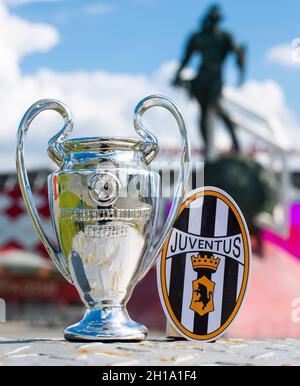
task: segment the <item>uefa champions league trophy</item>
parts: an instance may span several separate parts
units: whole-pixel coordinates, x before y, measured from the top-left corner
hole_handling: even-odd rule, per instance
[[[62,275],[76,287],[84,304],[87,308],[84,318],[78,323],[65,329],[65,339],[73,341],[110,341],[143,340],[147,335],[148,331],[146,327],[131,320],[125,307],[137,283],[147,274],[167,237],[176,218],[182,201],[189,172],[190,148],[187,130],[183,117],[175,104],[164,96],[154,95],[145,99],[137,106],[134,116],[134,127],[142,140],[122,138],[89,138],[66,140],[73,128],[73,121],[71,113],[65,105],[55,100],[42,100],[36,103],[27,111],[19,127],[17,143],[17,170],[20,184],[30,217],[46,249]],[[58,243],[58,251],[54,248],[46,235],[34,204],[24,161],[24,142],[30,125],[37,115],[46,110],[55,110],[64,118],[64,126],[60,132],[49,141],[48,152],[51,159],[58,165],[59,169],[48,177],[49,202],[52,222]],[[151,170],[149,165],[156,157],[159,149],[157,138],[142,124],[142,116],[147,110],[157,106],[165,108],[176,118],[180,130],[182,143],[181,169],[171,211],[158,240],[154,241],[157,224],[160,184],[160,177],[158,173]]]

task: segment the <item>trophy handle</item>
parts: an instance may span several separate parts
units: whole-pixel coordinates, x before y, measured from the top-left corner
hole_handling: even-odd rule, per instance
[[[169,234],[178,214],[184,195],[185,187],[189,176],[190,168],[190,162],[191,154],[190,143],[187,128],[185,121],[179,109],[175,103],[164,96],[158,95],[154,95],[146,98],[139,103],[135,110],[134,121],[135,128],[139,135],[143,137],[149,145],[146,153],[144,157],[147,163],[150,163],[156,156],[159,150],[157,139],[142,123],[142,115],[148,110],[154,107],[161,107],[166,109],[173,115],[176,120],[180,130],[182,151],[181,160],[181,167],[176,188],[170,213],[159,238],[154,244],[150,251],[149,256],[146,260],[141,270],[139,281],[143,279],[150,269]]]
[[[30,216],[41,240],[45,248],[60,272],[64,276],[67,281],[72,282],[71,278],[61,263],[62,256],[61,252],[56,252],[44,230],[36,207],[33,198],[25,165],[24,149],[26,136],[30,125],[35,118],[42,112],[48,110],[53,110],[59,113],[64,118],[64,127],[56,137],[56,146],[52,146],[50,151],[52,159],[61,163],[63,158],[63,148],[60,141],[66,138],[71,132],[73,128],[73,120],[72,115],[66,106],[59,102],[54,100],[41,100],[30,107],[24,116],[20,124],[18,131],[17,140],[16,163],[19,182],[24,199]]]

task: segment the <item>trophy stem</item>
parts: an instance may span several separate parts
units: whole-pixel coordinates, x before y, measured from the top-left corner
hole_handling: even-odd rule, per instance
[[[100,342],[111,341],[139,341],[144,340],[147,336],[148,330],[144,325],[134,322],[129,316],[125,306],[121,306],[117,307],[109,307],[87,310],[82,320],[78,323],[67,328],[64,332],[65,339],[72,341],[96,341]]]

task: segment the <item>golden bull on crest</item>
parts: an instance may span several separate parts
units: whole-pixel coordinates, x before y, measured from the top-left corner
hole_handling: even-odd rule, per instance
[[[192,302],[190,308],[201,316],[203,316],[209,313],[214,311],[214,297],[215,283],[211,280],[204,274],[198,279],[193,281],[193,295]],[[220,262],[219,258],[215,259],[213,256],[209,256],[205,255],[202,258],[200,254],[199,256],[192,256],[192,263],[194,271],[201,272],[201,270],[205,270],[205,272],[216,272]]]

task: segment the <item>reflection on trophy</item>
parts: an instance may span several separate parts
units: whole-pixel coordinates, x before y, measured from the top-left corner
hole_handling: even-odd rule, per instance
[[[76,287],[87,309],[84,318],[78,323],[65,330],[65,338],[69,340],[87,340],[94,341],[117,340],[143,340],[147,335],[147,328],[131,320],[126,310],[126,305],[135,286],[148,272],[167,237],[179,211],[189,171],[190,147],[185,123],[181,114],[175,104],[165,97],[156,95],[144,99],[136,108],[134,118],[135,129],[142,139],[102,138],[67,139],[73,128],[73,118],[68,108],[58,101],[50,100],[39,101],[30,108],[21,122],[18,134],[17,157],[17,167],[20,184],[29,213],[46,249],[63,276]],[[53,247],[44,231],[33,201],[24,161],[24,147],[25,137],[32,120],[44,110],[54,110],[61,114],[65,123],[63,129],[49,141],[48,154],[60,169],[49,176],[49,201],[54,229],[58,244],[58,251]],[[170,111],[176,119],[179,126],[182,140],[182,166],[171,212],[158,241],[155,237],[159,201],[160,175],[149,168],[158,153],[158,143],[156,137],[142,124],[142,116],[149,109],[156,106],[163,107]]]

